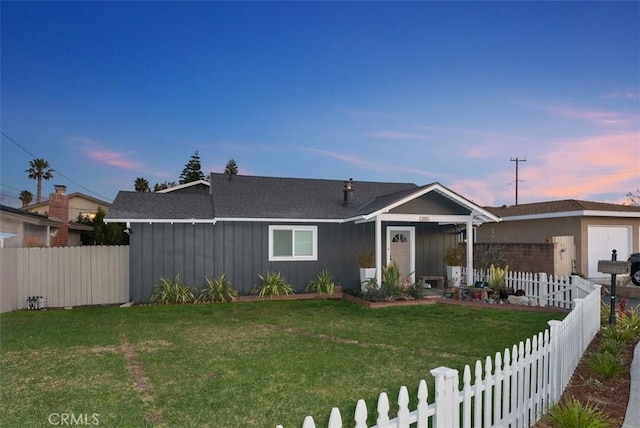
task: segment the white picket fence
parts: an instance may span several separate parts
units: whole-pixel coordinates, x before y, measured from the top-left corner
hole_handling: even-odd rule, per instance
[[[417,404],[414,410],[409,409],[410,398],[406,387],[402,385],[398,398],[398,413],[392,418],[389,414],[390,407],[387,393],[380,393],[377,405],[377,423],[370,427],[367,422],[369,412],[364,399],[357,402],[354,418],[356,428],[406,428],[411,426],[419,428],[456,428],[529,427],[539,420],[551,406],[558,402],[586,348],[600,328],[600,285],[585,281],[576,276],[560,281],[552,281],[545,285],[540,283],[540,277],[516,274],[509,278],[514,288],[528,290],[527,294],[536,297],[546,304],[563,307],[567,304],[573,305],[573,310],[561,321],[550,321],[548,329],[492,357],[486,357],[484,363],[476,361],[473,372],[468,364],[464,369],[461,390],[458,370],[442,366],[430,371],[435,380],[434,400],[430,404],[426,380],[420,380],[417,395]],[[332,408],[327,428],[343,428],[342,418],[338,408]],[[308,415],[303,421],[303,428],[316,428],[315,421]],[[568,302],[566,293],[581,295]],[[544,296],[536,296],[533,291],[541,292]]]
[[[59,307],[124,303],[129,301],[129,246],[80,246],[76,247],[0,248],[2,312],[19,309],[24,309],[28,307],[27,299],[32,296],[41,296],[47,299],[47,307]]]
[[[541,273],[508,272],[505,278],[506,287],[515,290],[523,290],[526,296],[533,297],[539,306],[550,306],[565,309],[572,309],[575,299],[586,297],[593,289],[591,282],[585,280],[576,275],[570,276],[555,276]],[[491,275],[488,270],[474,270],[474,281],[489,282]]]

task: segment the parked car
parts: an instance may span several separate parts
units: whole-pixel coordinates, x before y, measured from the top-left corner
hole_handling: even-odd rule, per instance
[[[628,261],[631,262],[630,273],[630,277],[632,281],[635,285],[640,286],[640,253],[634,253],[629,256]]]

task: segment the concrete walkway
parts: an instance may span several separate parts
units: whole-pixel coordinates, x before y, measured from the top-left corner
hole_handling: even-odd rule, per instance
[[[621,428],[640,428],[640,344],[639,342],[634,351],[634,356],[631,367],[630,390],[630,395],[624,422]]]

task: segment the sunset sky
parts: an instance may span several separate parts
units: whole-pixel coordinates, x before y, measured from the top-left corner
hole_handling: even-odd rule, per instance
[[[42,184],[45,198],[55,184],[66,184],[68,193],[81,192],[111,202],[119,190],[132,190],[136,176],[151,182],[176,181],[195,150],[199,150],[204,172],[222,172],[227,161],[235,158],[241,174],[345,180],[411,182],[421,185],[437,181],[481,205],[514,204],[516,157],[527,161],[519,164],[519,203],[571,198],[620,203],[640,186],[640,2],[87,2],[1,2],[1,203],[18,207],[20,190],[36,191],[36,183],[24,172],[33,156],[45,158],[55,170],[54,179]]]

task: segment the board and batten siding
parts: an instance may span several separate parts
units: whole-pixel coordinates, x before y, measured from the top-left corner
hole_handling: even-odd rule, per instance
[[[359,269],[356,256],[363,250],[374,248],[374,223],[354,224],[318,223],[318,259],[314,261],[268,261],[268,226],[277,223],[257,222],[220,222],[215,224],[189,223],[135,223],[131,225],[131,299],[135,302],[148,301],[161,277],[172,279],[178,274],[189,285],[199,290],[205,287],[205,277],[215,278],[223,274],[241,294],[249,294],[252,288],[258,281],[258,275],[265,275],[269,272],[280,272],[297,293],[304,292],[309,281],[315,278],[324,267],[329,269],[335,281],[346,288],[359,289]],[[442,275],[444,268],[442,256],[446,247],[456,236],[434,224],[419,224],[417,230],[416,271],[421,275]],[[287,226],[299,224],[295,222],[286,222]]]
[[[172,279],[178,274],[187,284],[200,289],[205,286],[205,277],[214,278],[223,274],[241,294],[248,294],[259,279],[258,275],[266,275],[268,271],[279,272],[294,288],[295,292],[303,292],[310,280],[315,278],[324,267],[329,268],[335,280],[344,284],[358,280],[357,254],[363,248],[374,248],[373,224],[343,225],[328,223],[318,225],[318,261],[268,261],[268,229],[270,222],[220,222],[214,224],[166,223],[142,223],[132,224],[131,247],[131,299],[136,302],[148,300],[160,278]],[[296,225],[292,222],[286,225]]]

